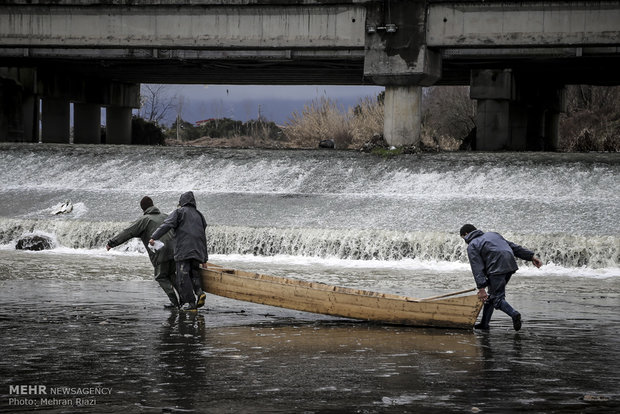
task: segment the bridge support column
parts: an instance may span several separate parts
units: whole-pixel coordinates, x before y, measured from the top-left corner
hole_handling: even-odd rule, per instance
[[[544,146],[545,150],[550,151],[557,151],[559,147],[559,126],[560,112],[551,110],[546,113],[545,118],[545,137]]]
[[[17,109],[21,107],[20,93],[20,89],[14,81],[0,78],[0,141],[6,142],[17,141],[21,141],[22,126],[22,112]]]
[[[515,74],[509,70],[481,70],[472,72],[470,97],[477,100],[477,109],[476,124],[477,128],[476,149],[484,151],[506,150],[557,151],[559,140],[559,115],[564,109],[564,87],[556,85],[551,81],[530,76]]]
[[[367,7],[365,44],[364,75],[375,83],[386,87],[384,105],[384,138],[390,146],[419,145],[421,138],[421,87],[433,85],[441,76],[441,55],[437,51],[429,49],[425,43],[426,33],[425,23],[427,14],[426,1],[397,1],[393,2],[369,2]]]
[[[47,97],[42,100],[42,109],[41,120],[42,126],[41,137],[41,141],[45,143],[70,143],[70,105],[69,100],[61,98],[53,98]]]
[[[76,144],[99,144],[101,141],[101,109],[98,104],[78,103],[74,103],[74,138],[73,142]]]
[[[29,142],[38,142],[38,130],[39,112],[36,81],[37,77],[36,70],[29,68],[0,67],[0,141]]]
[[[127,145],[131,144],[131,131],[132,107],[110,106],[106,108],[106,144],[122,144]]]
[[[526,150],[526,144],[525,140],[526,122],[524,111],[515,104],[515,91],[513,73],[509,70],[480,70],[471,72],[470,97],[477,100],[476,130],[476,149],[480,151],[513,150]]]
[[[559,145],[559,114],[565,110],[564,87],[555,85],[550,82],[543,84],[538,80],[534,82],[527,82],[519,94],[523,103],[528,109],[527,150],[537,150],[554,151],[558,149]]]
[[[24,129],[23,130],[23,142],[39,142],[39,122],[40,118],[39,99],[37,95],[24,93],[22,97],[22,116]]]
[[[418,86],[386,86],[384,104],[384,137],[388,145],[398,147],[413,144],[419,142],[421,129],[421,107],[422,87]]]

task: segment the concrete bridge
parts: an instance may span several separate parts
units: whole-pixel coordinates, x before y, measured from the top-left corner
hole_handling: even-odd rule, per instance
[[[620,1],[565,1],[355,0],[4,0],[0,5],[0,141],[38,141],[40,122],[42,142],[69,142],[70,102],[74,104],[74,143],[99,143],[100,107],[106,107],[108,143],[130,144],[131,109],[139,106],[139,83],[268,84],[317,84],[382,85],[386,87],[384,136],[390,144],[398,146],[417,142],[420,132],[421,87],[438,84],[471,85],[471,97],[478,102],[478,149],[554,149],[558,141],[558,115],[563,109],[563,91],[566,84],[620,85]]]

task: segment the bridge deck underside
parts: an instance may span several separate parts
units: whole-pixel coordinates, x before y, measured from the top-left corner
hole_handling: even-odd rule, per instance
[[[81,78],[93,78],[136,83],[201,84],[262,84],[285,85],[303,84],[312,85],[358,85],[373,84],[371,80],[364,77],[363,68],[363,59],[339,60],[291,60],[287,61],[240,59],[204,60],[125,60],[38,59],[0,58],[0,66],[17,67],[35,67],[44,72],[71,74]],[[468,85],[470,81],[470,71],[474,69],[509,69],[563,84],[617,85],[620,71],[620,56],[583,57],[516,57],[509,59],[443,57],[442,76],[437,85]]]

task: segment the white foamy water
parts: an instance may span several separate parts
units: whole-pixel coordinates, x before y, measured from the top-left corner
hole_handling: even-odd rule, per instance
[[[507,238],[538,252],[548,265],[541,272],[524,264],[520,272],[527,275],[560,275],[593,278],[618,277],[620,258],[620,156],[613,154],[464,153],[411,155],[388,159],[354,152],[300,151],[214,150],[183,148],[0,144],[0,249],[11,250],[19,238],[28,233],[42,234],[54,239],[54,251],[67,255],[144,255],[144,247],[137,239],[110,252],[101,251],[109,238],[141,215],[138,203],[142,196],[149,194],[164,213],[175,209],[181,191],[194,190],[199,208],[208,219],[209,252],[225,262],[231,258],[251,264],[276,263],[290,266],[352,269],[365,268],[444,273],[468,273],[465,245],[455,232],[467,221],[484,230],[500,231]],[[51,215],[67,199],[74,204],[70,214]]]

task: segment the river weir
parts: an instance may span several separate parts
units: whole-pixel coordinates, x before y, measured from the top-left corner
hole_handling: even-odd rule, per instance
[[[390,158],[355,152],[308,150],[254,150],[113,146],[0,144],[0,324],[4,336],[0,406],[12,412],[40,408],[66,413],[79,402],[84,411],[186,412],[458,412],[614,410],[620,407],[618,389],[620,274],[620,157],[616,154],[486,153],[448,153],[407,155]],[[474,287],[464,244],[457,233],[461,225],[469,222],[486,231],[496,231],[538,253],[545,264],[540,270],[523,262],[508,286],[509,301],[524,315],[524,328],[515,334],[507,316],[495,314],[488,333],[376,325],[208,296],[206,308],[194,316],[163,310],[164,296],[155,282],[143,247],[137,239],[106,253],[106,240],[140,216],[139,199],[148,194],[163,212],[174,210],[181,192],[194,191],[199,209],[205,214],[211,261],[243,270],[420,298]],[[22,384],[49,388],[111,388],[105,395],[58,395],[13,393]],[[34,252],[14,249],[24,235],[41,235],[51,240],[51,249]],[[65,214],[52,214],[69,199],[74,209]]]

